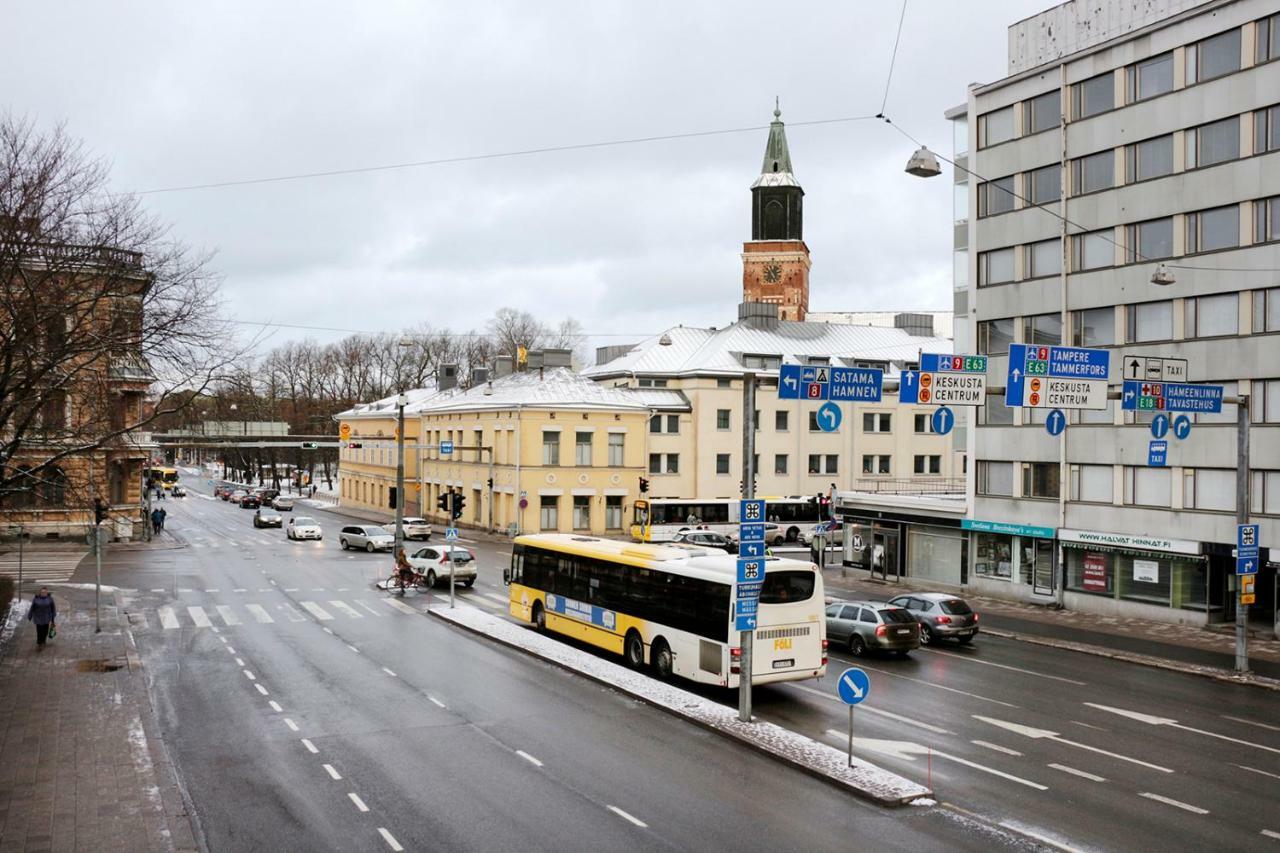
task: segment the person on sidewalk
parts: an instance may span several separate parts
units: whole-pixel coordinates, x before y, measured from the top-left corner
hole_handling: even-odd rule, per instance
[[[162,528],[163,518],[161,509],[157,508],[152,511],[150,516],[152,525],[153,532],[159,533]]]
[[[36,642],[38,650],[42,650],[46,643],[50,628],[56,622],[56,606],[46,587],[41,587],[38,593],[32,600],[28,614],[28,619],[33,622],[36,628]]]
[[[167,518],[167,510],[163,508],[158,508],[159,518],[159,529],[163,531]]]

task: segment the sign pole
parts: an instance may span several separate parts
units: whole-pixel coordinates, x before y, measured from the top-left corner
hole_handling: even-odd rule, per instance
[[[94,532],[95,574],[95,633],[101,633],[100,616],[101,574],[101,552],[102,548],[100,528],[100,522],[95,521]]]
[[[1238,524],[1244,525],[1249,523],[1249,396],[1241,394],[1238,398],[1237,407],[1237,461],[1236,496]],[[1237,573],[1236,636],[1235,668],[1237,672],[1248,673],[1247,626],[1248,605],[1244,603],[1243,594],[1244,587],[1243,576]]]
[[[742,499],[747,500],[754,499],[754,459],[755,445],[754,430],[755,394],[755,373],[748,372],[743,375],[743,467]],[[752,717],[752,664],[753,629],[740,631],[740,649],[739,721],[750,722]]]
[[[852,768],[853,730],[854,706],[849,704],[848,709],[848,750],[847,754],[848,762],[848,766]]]

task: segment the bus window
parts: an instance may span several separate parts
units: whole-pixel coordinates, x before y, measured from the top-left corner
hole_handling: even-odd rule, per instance
[[[812,571],[800,570],[786,570],[767,573],[760,594],[760,604],[792,603],[807,600],[812,597],[815,587],[815,576]]]

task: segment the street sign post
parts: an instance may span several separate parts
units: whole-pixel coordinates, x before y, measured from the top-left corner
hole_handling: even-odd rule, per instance
[[[1107,350],[1057,346],[1039,346],[1011,343],[1006,391],[1006,406],[1015,407],[1105,410],[1107,406],[1110,354]]]
[[[1168,442],[1164,440],[1152,440],[1149,444],[1149,448],[1148,465],[1152,467],[1165,467],[1167,464],[1167,458]]]
[[[1123,359],[1123,377],[1126,381],[1151,382],[1186,382],[1188,359],[1155,357],[1136,354],[1124,354]]]
[[[903,403],[926,405],[951,405],[980,406],[985,404],[988,360],[986,355],[964,355],[927,353],[920,356],[920,370],[900,372],[899,400]]]
[[[849,709],[848,748],[848,766],[852,767],[853,727],[853,707],[865,700],[870,690],[869,678],[866,672],[856,667],[847,668],[840,676],[837,685],[838,694],[841,700],[846,703]]]
[[[1122,409],[1140,411],[1185,412],[1221,413],[1224,390],[1222,385],[1195,384],[1166,382],[1142,382],[1127,380],[1123,383],[1122,398]]]
[[[954,425],[955,421],[954,413],[947,406],[942,406],[935,411],[931,419],[931,427],[934,433],[941,435],[945,435],[949,433]]]
[[[454,442],[450,440],[442,440],[439,444],[439,452],[443,455],[449,455],[453,453],[454,447]]]
[[[740,502],[739,555],[736,562],[735,605],[734,609],[735,631],[753,631],[756,626],[756,617],[760,592],[763,585],[765,570],[765,534],[766,502],[762,499],[745,499]]]
[[[447,527],[445,531],[445,537],[446,541],[453,541],[458,539],[459,532],[456,527]]]
[[[1236,575],[1252,575],[1257,573],[1260,556],[1257,524],[1239,524],[1237,528]]]
[[[781,365],[779,372],[778,399],[805,399],[817,401],[856,402],[880,402],[882,398],[883,371],[871,368],[853,368],[818,365]]]
[[[817,410],[817,422],[821,430],[828,433],[838,431],[840,425],[842,420],[842,415],[840,407],[834,403],[826,402]]]

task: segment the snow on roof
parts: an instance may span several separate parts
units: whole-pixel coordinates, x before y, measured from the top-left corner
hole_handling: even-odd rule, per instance
[[[335,417],[347,419],[395,417],[396,413],[398,394],[366,403],[360,403],[349,409],[339,413]],[[407,389],[404,393],[407,399],[406,414],[416,411],[426,402],[440,396],[454,393],[454,391],[440,391],[434,388]]]

